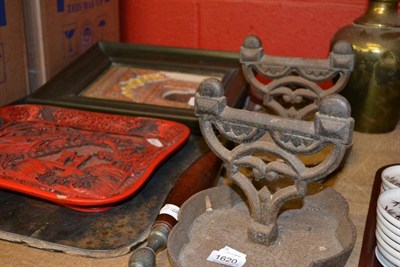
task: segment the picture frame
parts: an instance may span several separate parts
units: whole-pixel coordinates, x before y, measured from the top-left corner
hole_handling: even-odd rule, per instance
[[[85,95],[88,90],[95,91],[94,84],[102,85],[103,94],[106,90],[103,85],[107,82],[107,76],[114,77],[115,82],[110,84],[138,83],[135,79],[140,71],[152,74],[156,72],[169,73],[190,76],[185,80],[191,82],[192,75],[199,84],[202,78],[213,77],[220,78],[224,86],[228,104],[233,107],[240,107],[244,105],[247,92],[247,83],[242,73],[238,53],[232,52],[214,51],[184,48],[177,48],[109,42],[98,42],[80,57],[37,90],[24,99],[25,103],[53,105],[115,114],[154,117],[180,122],[190,127],[192,133],[199,134],[198,119],[194,113],[193,108],[163,105],[126,100],[126,94],[121,101],[121,92],[117,98],[110,97],[94,96]],[[191,93],[193,98],[197,84],[191,84]],[[187,95],[178,101],[187,101]],[[118,71],[120,75],[116,80],[115,75]],[[118,80],[119,79],[125,75],[125,80]]]

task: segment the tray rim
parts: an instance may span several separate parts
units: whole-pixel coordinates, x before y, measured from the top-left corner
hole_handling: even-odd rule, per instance
[[[193,133],[200,134],[198,119],[195,115],[193,110],[189,109],[177,108],[127,102],[113,100],[99,99],[79,96],[84,90],[113,64],[121,64],[136,67],[140,66],[174,71],[185,70],[193,72],[200,72],[204,74],[217,72],[224,75],[222,82],[226,91],[228,105],[235,107],[242,107],[246,98],[247,83],[241,71],[238,53],[233,52],[167,47],[110,42],[98,42],[72,63],[34,92],[21,101],[28,103],[45,104],[127,115],[146,116],[172,120],[180,122],[190,127]]]
[[[120,194],[110,196],[103,198],[91,198],[64,196],[38,188],[8,180],[0,179],[0,188],[9,190],[29,195],[55,203],[77,209],[81,208],[82,211],[90,211],[84,208],[99,208],[92,211],[102,211],[107,205],[111,205],[121,201],[131,196],[142,187],[145,182],[149,179],[158,166],[183,145],[187,140],[190,134],[188,127],[177,122],[154,118],[121,116],[121,115],[106,114],[111,117],[124,117],[128,119],[138,118],[148,120],[163,121],[181,126],[183,130],[182,135],[183,139],[178,139],[177,142],[166,149],[158,156],[159,160],[153,160],[144,173],[129,188]],[[85,111],[74,109],[75,112],[80,113],[85,113],[103,115],[103,114],[97,112]],[[45,107],[48,105],[42,105],[25,104],[15,106],[32,107]],[[69,108],[55,106],[51,108],[66,110],[72,110]],[[30,121],[28,120],[16,120],[8,123],[13,123],[25,121]],[[14,106],[7,106],[0,109],[6,109]],[[43,120],[31,120],[37,122]],[[63,125],[66,127],[71,127],[73,126]],[[1,127],[2,128],[7,125],[7,123]]]

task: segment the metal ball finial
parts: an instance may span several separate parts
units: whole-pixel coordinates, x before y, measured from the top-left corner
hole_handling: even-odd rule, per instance
[[[224,95],[224,90],[222,84],[218,79],[214,78],[210,78],[201,82],[201,83],[198,89],[198,93],[202,96],[211,97],[223,97]]]
[[[351,108],[348,102],[343,96],[339,95],[332,95],[324,98],[321,102],[319,109],[320,113],[323,114],[341,118],[349,118],[351,114]]]
[[[336,42],[333,47],[332,51],[337,54],[341,54],[348,55],[353,53],[352,47],[350,43],[346,41],[342,40]]]
[[[243,47],[251,49],[260,48],[262,47],[262,43],[260,39],[256,36],[254,35],[250,35],[246,37],[243,42]]]

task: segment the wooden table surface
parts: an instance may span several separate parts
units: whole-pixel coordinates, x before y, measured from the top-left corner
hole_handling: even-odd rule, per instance
[[[346,161],[344,166],[340,171],[333,174],[326,184],[339,192],[348,200],[350,208],[350,216],[356,227],[357,231],[357,238],[355,246],[346,266],[352,267],[358,265],[366,219],[375,173],[382,166],[395,163],[400,163],[400,126],[392,132],[384,134],[369,134],[354,132],[353,147]],[[87,258],[54,252],[49,252],[5,241],[0,241],[0,266],[39,266],[43,267],[64,266],[87,266],[100,267],[127,266],[129,255],[114,258],[102,259]],[[166,253],[163,253],[157,257],[158,266],[167,266],[167,260]]]

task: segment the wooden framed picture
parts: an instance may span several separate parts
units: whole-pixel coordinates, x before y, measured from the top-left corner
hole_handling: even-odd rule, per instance
[[[96,111],[128,115],[145,116],[174,120],[188,125],[194,133],[198,133],[198,120],[193,111],[194,103],[194,95],[201,81],[211,77],[220,79],[224,85],[229,106],[238,107],[243,106],[246,95],[246,82],[241,72],[238,54],[229,52],[137,45],[122,43],[99,42],[73,63],[24,100],[28,103],[54,105]]]

